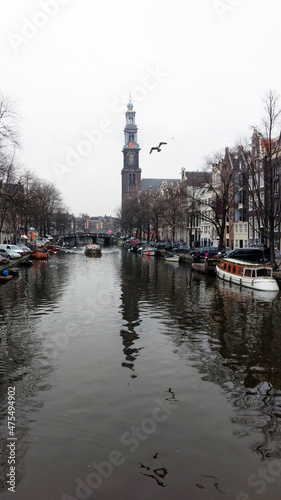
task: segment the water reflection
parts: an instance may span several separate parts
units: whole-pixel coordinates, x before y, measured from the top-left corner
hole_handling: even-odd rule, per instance
[[[280,415],[281,401],[280,397],[281,381],[281,341],[279,325],[281,316],[280,311],[279,293],[263,295],[223,283],[215,279],[194,276],[189,297],[189,307],[192,311],[193,323],[192,334],[186,311],[181,316],[178,314],[179,304],[174,293],[175,300],[170,296],[169,301],[173,300],[174,309],[169,303],[171,315],[178,320],[182,330],[186,332],[185,338],[171,333],[178,347],[179,355],[185,355],[187,347],[193,354],[192,359],[199,370],[204,374],[203,379],[214,382],[223,388],[235,411],[235,416],[232,420],[235,425],[234,433],[238,436],[251,436],[253,451],[258,452],[263,458],[272,456],[280,457],[281,444],[280,437]]]
[[[129,253],[124,252],[124,265],[122,265],[120,269],[121,287],[121,310],[124,323],[123,327],[120,332],[123,345],[123,351],[125,356],[125,360],[121,365],[135,372],[135,368],[134,365],[139,353],[140,349],[135,347],[135,341],[139,339],[139,335],[136,333],[136,329],[140,324],[139,305],[141,289],[141,281],[139,276],[140,272],[140,261],[136,255],[129,255]],[[137,375],[134,373],[130,376],[134,379]]]
[[[124,352],[132,370],[139,350],[132,347],[139,337],[135,329],[147,315],[152,319],[156,318],[162,325],[162,334],[172,337],[178,356],[187,357],[202,374],[203,380],[210,381],[221,386],[228,400],[232,405],[236,415],[231,419],[235,427],[233,432],[238,437],[251,436],[252,449],[264,458],[270,456],[281,457],[280,423],[281,411],[281,361],[280,310],[279,293],[255,292],[222,282],[216,278],[193,273],[188,266],[170,266],[162,261],[125,254],[122,272],[122,305],[123,317],[127,322],[127,330],[122,332]]]
[[[52,359],[48,356],[42,346],[44,340],[43,333],[38,335],[40,329],[37,325],[42,321],[42,317],[55,309],[67,283],[69,275],[68,262],[54,263],[43,261],[36,261],[32,267],[20,269],[20,274],[5,286],[0,287],[0,418],[1,440],[1,453],[0,492],[7,489],[6,476],[8,451],[7,444],[8,431],[7,426],[7,390],[9,386],[16,386],[16,425],[17,447],[17,481],[21,479],[23,472],[22,468],[24,457],[30,444],[27,435],[30,421],[34,420],[34,413],[42,408],[44,402],[37,398],[39,392],[52,388],[46,381],[53,369]]]
[[[42,422],[36,428],[44,446],[41,451],[45,463],[52,464],[53,469],[39,473],[38,483],[45,479],[46,498],[55,498],[48,490],[55,480],[59,498],[65,490],[74,497],[73,477],[87,478],[89,464],[94,461],[105,462],[114,448],[122,450],[127,463],[112,474],[103,490],[98,491],[99,498],[106,498],[107,486],[112,479],[112,492],[115,487],[114,479],[120,474],[120,494],[124,499],[132,470],[142,481],[143,491],[154,498],[171,498],[168,487],[177,484],[191,484],[185,472],[177,477],[177,468],[183,470],[192,459],[194,469],[203,458],[205,449],[223,445],[224,436],[209,436],[205,430],[209,423],[208,404],[217,405],[217,391],[227,403],[224,417],[229,421],[239,451],[252,448],[251,456],[281,458],[281,339],[280,334],[281,302],[279,297],[264,297],[192,271],[188,265],[172,265],[164,261],[121,251],[111,255],[104,253],[101,259],[87,259],[82,255],[58,256],[47,263],[36,263],[0,290],[0,381],[0,427],[3,445],[7,436],[7,386],[16,384],[18,400],[17,428],[18,446],[18,483],[28,468],[25,464],[25,453],[35,448],[36,434],[30,423],[36,421],[39,409]],[[160,423],[154,423],[155,431],[146,433],[135,455],[119,440],[126,430],[150,422],[155,399],[160,396],[165,405],[179,405],[178,414]],[[211,469],[214,461],[212,457],[206,459],[206,475],[201,468],[192,484],[197,491],[209,487],[217,494],[228,494],[223,476]],[[48,349],[52,330],[61,332],[70,319],[77,330],[68,331],[75,341],[63,347],[55,359]],[[2,447],[1,470],[2,489],[6,492],[5,471],[7,464],[6,449]],[[233,456],[233,469],[239,478],[240,456]],[[210,386],[219,387],[205,402],[206,392]],[[56,467],[62,467],[62,484],[56,477]],[[44,397],[48,391],[51,410],[44,406]],[[55,462],[53,456],[58,440],[61,446]],[[169,466],[170,455],[169,450],[173,450],[174,467]],[[59,371],[57,386],[52,386],[53,376]],[[30,485],[34,478],[33,471],[29,474]],[[30,499],[39,498],[38,489]],[[181,448],[182,455],[177,459],[176,452]],[[40,454],[38,450],[32,465]],[[192,371],[192,382],[188,377]]]

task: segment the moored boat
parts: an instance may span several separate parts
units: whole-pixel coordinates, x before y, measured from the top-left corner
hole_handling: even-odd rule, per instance
[[[216,268],[216,273],[219,278],[229,282],[256,290],[268,291],[272,292],[280,290],[277,282],[273,277],[273,270],[272,266],[265,264],[255,263],[229,258],[220,258]]]
[[[87,244],[85,248],[85,255],[88,256],[100,256],[102,252],[101,250],[101,246],[97,244]]]
[[[4,283],[12,279],[13,277],[13,275],[9,274],[7,275],[0,275],[0,283]]]
[[[143,248],[142,253],[143,255],[148,256],[154,256],[156,255],[156,251],[154,247],[147,245],[147,246]]]
[[[173,254],[169,254],[164,256],[164,259],[169,262],[179,262],[179,255],[178,255],[174,253]]]
[[[49,255],[48,254],[46,251],[36,250],[31,253],[31,257],[34,259],[39,260],[48,259]]]
[[[237,302],[243,302],[245,305],[245,300],[253,300],[258,303],[265,303],[265,302],[269,303],[274,301],[278,295],[278,291],[270,291],[258,290],[252,289],[245,287],[232,286],[231,283],[221,280],[217,280],[218,290],[220,294],[223,298],[227,298]]]

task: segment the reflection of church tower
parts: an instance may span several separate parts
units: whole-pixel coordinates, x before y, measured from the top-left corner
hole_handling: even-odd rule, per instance
[[[124,130],[125,138],[125,143],[122,151],[123,156],[122,183],[122,208],[125,201],[139,194],[141,190],[141,170],[139,167],[139,154],[140,148],[137,141],[137,127],[135,123],[135,111],[133,111],[133,105],[130,100],[127,106],[126,117],[126,125]]]

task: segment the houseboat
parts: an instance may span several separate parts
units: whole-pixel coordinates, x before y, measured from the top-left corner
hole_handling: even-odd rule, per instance
[[[273,277],[273,268],[269,265],[244,261],[232,258],[220,258],[216,267],[216,273],[219,278],[232,283],[252,289],[273,292],[278,291],[279,287],[277,282]]]
[[[97,244],[87,244],[85,248],[85,255],[88,256],[101,256],[101,246]]]

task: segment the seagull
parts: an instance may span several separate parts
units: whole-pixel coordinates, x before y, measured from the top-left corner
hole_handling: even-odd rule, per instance
[[[153,150],[157,150],[159,153],[161,150],[161,145],[165,145],[168,143],[164,142],[160,142],[158,146],[154,147],[153,146],[150,150],[150,153],[148,154],[151,154]]]

